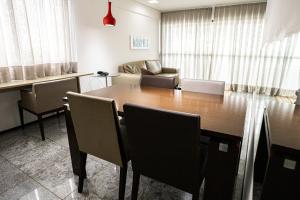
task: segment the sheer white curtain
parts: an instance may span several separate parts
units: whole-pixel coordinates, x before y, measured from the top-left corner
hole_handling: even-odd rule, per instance
[[[185,24],[186,19],[177,20],[176,24],[169,19],[170,13],[163,14],[162,21],[162,60],[164,65],[170,65],[180,67],[182,77],[191,78],[219,80],[226,81],[228,89],[235,91],[251,91],[256,90],[260,93],[271,95],[293,96],[300,85],[300,45],[299,34],[271,44],[264,46],[262,42],[263,37],[264,17],[266,4],[253,4],[223,7],[219,7],[215,9],[213,23],[210,16],[205,22],[205,28],[201,33],[197,27],[203,26],[195,23],[192,28],[188,29],[184,26],[180,26],[177,24]],[[182,52],[182,49],[191,48],[191,45],[184,40],[191,40],[195,41],[192,45],[194,49],[202,49],[197,51],[192,52],[189,60],[204,60],[206,64],[186,61],[184,62],[172,59],[169,53],[176,52]],[[193,32],[194,34],[189,33],[191,37],[186,39],[177,38],[177,40],[172,40],[172,38],[179,33],[172,31],[171,27],[181,27],[179,32]],[[207,9],[193,10],[193,13],[207,13]],[[203,38],[203,34],[207,36],[202,40],[197,40],[192,37]],[[177,46],[176,43],[180,43],[184,46]],[[176,17],[176,12],[171,14]],[[192,71],[195,73],[186,73]],[[180,11],[177,15],[179,17]]]
[[[40,77],[70,73],[77,70],[76,62],[76,53],[74,43],[75,38],[72,23],[71,0],[1,0],[0,5],[0,82],[8,82],[12,80],[16,80],[35,79]]]
[[[175,67],[180,67],[181,74],[183,77],[196,78],[203,78],[208,79],[209,70],[211,57],[210,53],[211,49],[212,32],[211,31],[212,27],[211,18],[212,9],[202,9],[198,10],[164,13],[162,14],[162,59],[164,66]]]

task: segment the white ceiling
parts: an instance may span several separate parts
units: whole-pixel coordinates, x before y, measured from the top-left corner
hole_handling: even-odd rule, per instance
[[[241,4],[245,3],[262,2],[267,1],[265,0],[157,0],[160,2],[157,4],[152,4],[148,3],[148,0],[135,0],[137,1],[148,6],[160,11],[168,11],[179,10],[195,8],[207,7],[211,6],[226,5]]]

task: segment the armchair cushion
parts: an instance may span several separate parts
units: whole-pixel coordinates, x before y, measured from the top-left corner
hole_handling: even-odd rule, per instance
[[[169,68],[163,67],[162,69],[162,73],[174,73],[172,74],[176,73],[179,73],[179,70],[176,68]]]
[[[147,70],[153,73],[154,74],[158,74],[162,72],[162,67],[160,61],[156,60],[151,60],[153,61],[146,61]]]

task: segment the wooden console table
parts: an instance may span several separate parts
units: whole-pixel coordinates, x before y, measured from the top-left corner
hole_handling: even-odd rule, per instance
[[[17,80],[6,83],[1,83],[0,86],[0,93],[9,91],[13,90],[17,90],[29,87],[36,83],[59,80],[63,79],[72,78],[77,78],[78,81],[77,82],[79,85],[80,86],[79,82],[79,78],[83,76],[93,75],[93,73],[71,73],[73,74],[69,74],[54,76],[49,76],[32,80]],[[78,88],[80,88],[79,86]]]

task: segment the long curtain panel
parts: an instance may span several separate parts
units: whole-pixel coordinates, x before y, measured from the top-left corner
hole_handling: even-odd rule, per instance
[[[211,51],[212,29],[212,25],[211,21],[212,13],[212,9],[203,9],[199,10],[192,10],[176,12],[164,13],[162,15],[162,35],[161,39],[162,43],[162,59],[164,66],[173,67],[180,67],[180,72],[183,77],[198,78],[200,77],[208,79],[209,70],[211,58],[210,51]]]
[[[293,96],[295,92],[300,86],[300,48],[299,33],[288,38],[267,45],[263,45],[263,38],[264,18],[266,7],[265,3],[253,4],[221,7],[216,7],[213,13],[211,9],[198,9],[191,12],[187,11],[168,13],[162,14],[162,61],[165,66],[175,66],[180,68],[182,77],[189,78],[226,81],[227,89],[234,91],[242,91],[251,92],[255,90],[262,94],[289,96]],[[193,21],[196,23],[188,23],[193,28],[186,26],[188,20],[186,15],[199,15],[212,14],[202,21]],[[186,49],[189,49],[189,57],[185,56]],[[173,59],[175,52],[179,52],[176,57],[181,59]],[[181,37],[188,32],[189,37]],[[172,40],[175,36],[178,40]],[[189,19],[196,18],[190,16]],[[193,41],[192,46],[189,42]],[[173,22],[176,17],[176,23]]]
[[[22,80],[35,79],[40,77],[70,73],[77,70],[76,57],[76,49],[74,45],[75,38],[72,24],[73,20],[71,9],[71,0],[0,0],[0,83],[7,82],[14,80]]]

